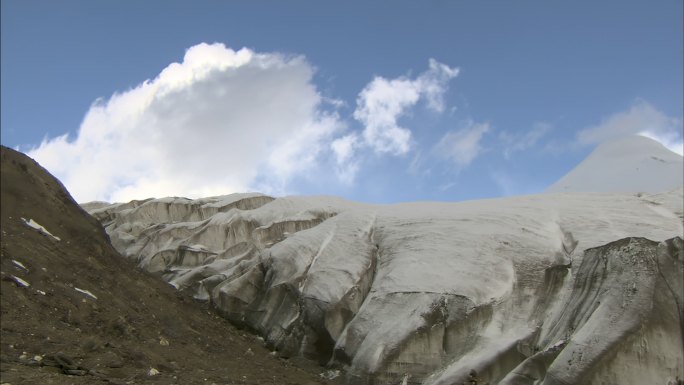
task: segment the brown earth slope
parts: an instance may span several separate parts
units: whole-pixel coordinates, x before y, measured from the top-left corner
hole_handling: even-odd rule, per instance
[[[164,282],[137,269],[114,250],[100,224],[77,205],[60,182],[30,158],[13,150],[1,147],[1,243],[0,266],[1,275],[0,308],[0,383],[21,384],[95,384],[100,383],[133,384],[151,383],[168,384],[306,384],[333,383],[318,376],[324,369],[307,362],[284,360],[270,353],[258,338],[235,328],[195,301],[180,294]],[[39,223],[59,240],[27,225],[22,218]]]

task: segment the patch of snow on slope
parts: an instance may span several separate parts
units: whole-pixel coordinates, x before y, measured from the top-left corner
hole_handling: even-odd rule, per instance
[[[36,222],[32,219],[29,219],[21,218],[24,223],[30,227],[40,232],[45,235],[49,236],[58,241],[60,241],[60,238],[55,236],[48,231],[47,229]]]
[[[91,292],[87,290],[78,288],[79,287],[75,287],[74,290],[81,293],[86,295],[94,299],[97,299],[97,297]]]

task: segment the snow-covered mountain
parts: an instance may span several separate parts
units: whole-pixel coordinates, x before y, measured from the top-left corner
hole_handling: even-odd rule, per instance
[[[601,144],[582,162],[562,178],[547,189],[548,192],[660,192],[684,187],[684,158],[668,149],[656,141],[642,136],[636,135]]]
[[[684,190],[680,189],[658,194],[612,193],[548,194],[456,203],[409,203],[393,205],[367,205],[330,197],[289,197],[276,199],[258,194],[240,194],[202,199],[168,198],[92,207],[90,212],[104,224],[115,247],[146,270],[157,273],[180,290],[190,291],[197,299],[209,301],[226,317],[262,333],[269,346],[283,355],[304,355],[334,366],[344,367],[350,384],[383,384],[394,383],[443,385],[466,382],[472,370],[491,384],[620,384],[665,383],[678,377],[684,379],[682,329],[682,291]]]

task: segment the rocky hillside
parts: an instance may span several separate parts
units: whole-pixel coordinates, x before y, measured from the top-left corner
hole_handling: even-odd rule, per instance
[[[661,194],[550,194],[458,203],[416,203],[370,206],[331,197],[291,197],[275,199],[260,194],[240,194],[202,199],[168,198],[108,205],[102,203],[88,206],[92,214],[105,225],[115,247],[130,260],[184,292],[208,303],[228,319],[263,334],[268,346],[284,356],[302,355],[345,370],[349,384],[459,384],[471,380],[479,384],[664,384],[684,377],[682,328],[683,192],[682,188]]]
[[[286,360],[273,355],[255,335],[236,329],[226,321],[161,280],[142,271],[114,250],[100,224],[79,207],[60,183],[31,159],[15,151],[1,147],[1,213],[0,272],[1,276],[0,307],[0,383],[5,384],[257,384],[307,384],[334,383],[318,376],[324,369],[305,361]]]

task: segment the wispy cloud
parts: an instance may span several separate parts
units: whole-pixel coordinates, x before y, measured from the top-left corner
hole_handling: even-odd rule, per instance
[[[93,104],[85,117],[75,138],[63,136],[46,140],[28,153],[64,182],[77,200],[125,200],[155,196],[179,195],[194,197],[250,190],[258,178],[276,191],[283,187],[289,179],[313,167],[322,151],[328,147],[343,124],[333,109],[318,92],[312,81],[313,69],[303,57],[289,57],[275,53],[258,53],[245,48],[235,51],[220,44],[202,44],[188,48],[182,62],[170,64],[154,79],[143,82],[134,88]]]
[[[360,93],[357,99],[357,106],[353,117],[363,124],[362,138],[364,143],[378,153],[387,153],[398,155],[407,153],[410,149],[411,137],[411,130],[399,125],[398,119],[405,114],[422,99],[426,99],[427,107],[437,112],[442,112],[444,108],[443,95],[447,88],[449,81],[458,75],[458,68],[452,68],[433,59],[429,59],[429,69],[414,79],[403,77],[388,79],[379,76],[374,78]]]
[[[490,130],[489,124],[485,123],[480,123],[468,122],[467,126],[458,130],[453,130],[446,133],[434,147],[434,153],[442,159],[451,161],[456,167],[459,170],[469,165],[482,151],[481,140],[484,134]]]
[[[668,116],[645,101],[639,100],[632,105],[627,111],[618,112],[604,119],[600,124],[583,129],[577,135],[578,142],[583,145],[599,143],[625,136],[638,134],[649,137],[660,142],[672,151],[682,155],[684,144],[682,140],[682,119]]]
[[[503,196],[510,196],[518,194],[515,181],[513,177],[506,173],[498,171],[490,172],[490,177],[495,183],[498,186],[500,194]]]
[[[512,133],[508,131],[500,131],[498,137],[503,146],[503,153],[506,159],[509,159],[511,155],[517,152],[524,151],[533,147],[546,135],[551,131],[551,125],[541,122],[533,124],[532,128],[521,133]]]

